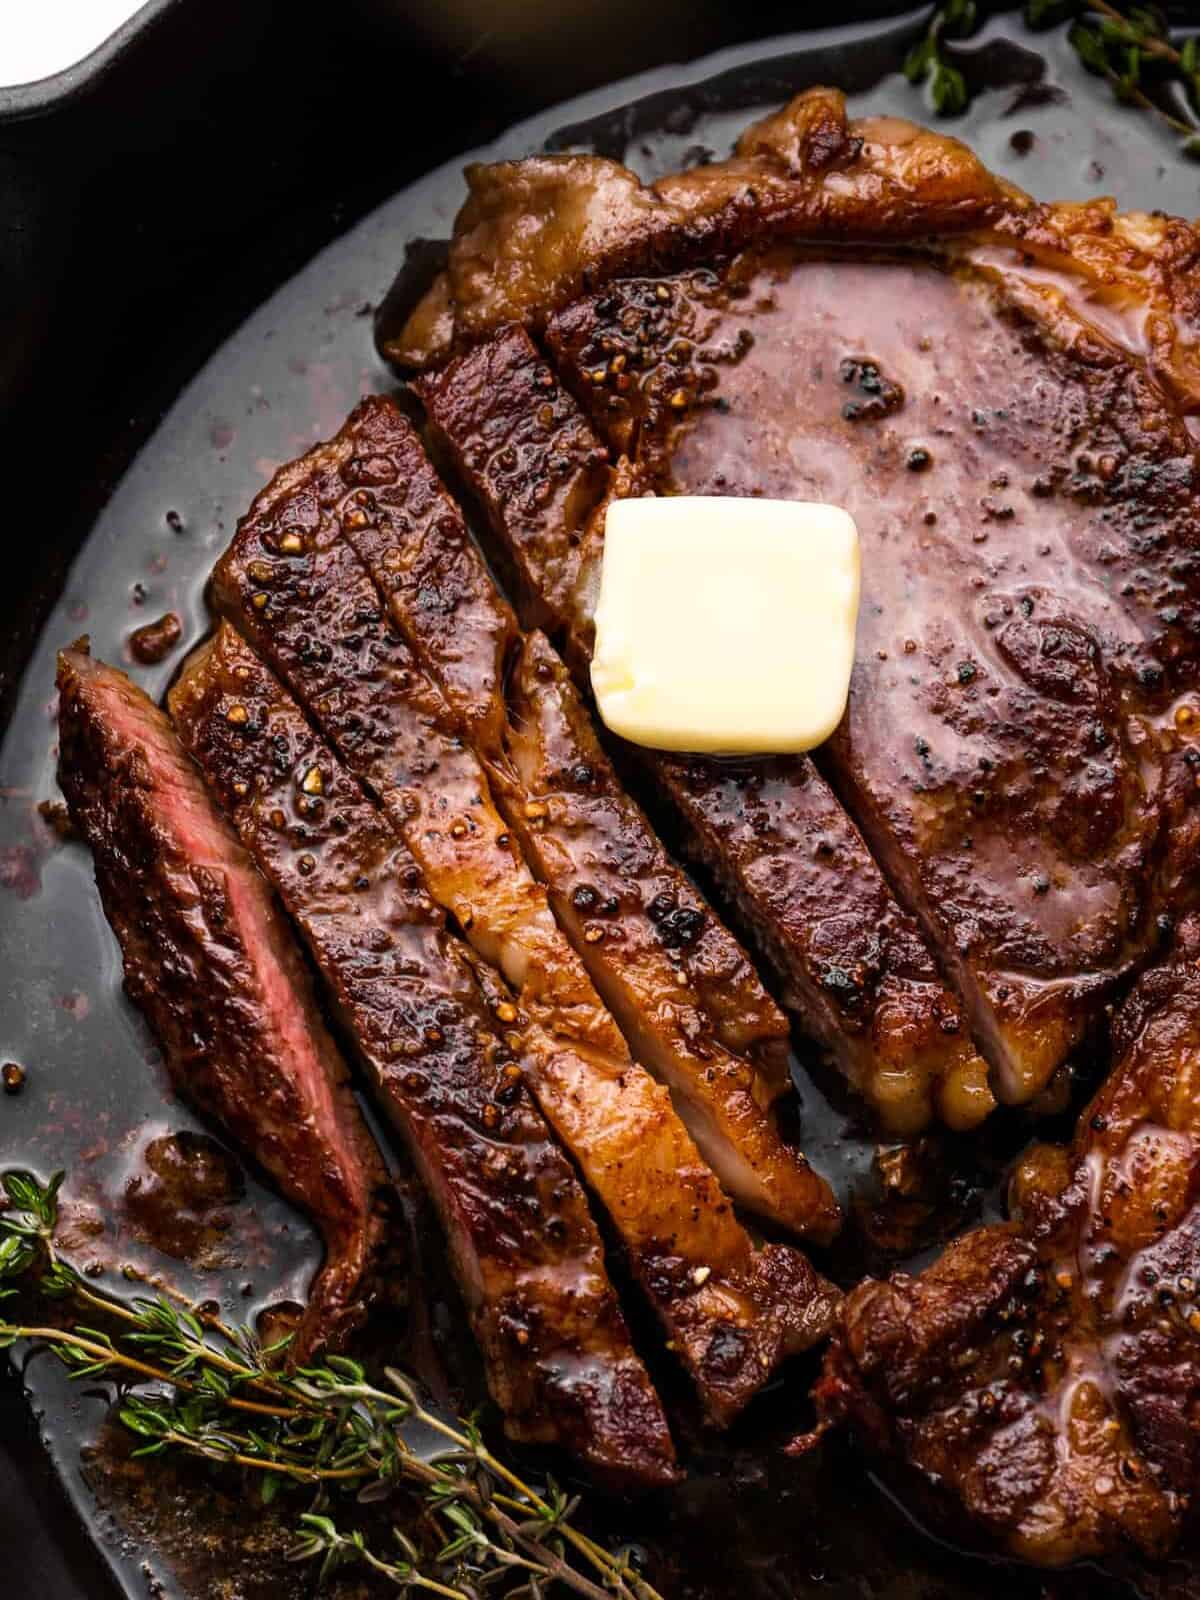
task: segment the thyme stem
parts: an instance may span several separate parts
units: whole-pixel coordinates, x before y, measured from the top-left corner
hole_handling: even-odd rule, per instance
[[[67,1330],[34,1326],[16,1326],[0,1322],[0,1329],[9,1340],[26,1339],[43,1341],[54,1348],[65,1344],[108,1365],[118,1365],[149,1380],[185,1385],[160,1369]]]
[[[41,1327],[15,1326],[0,1321],[0,1331],[6,1339],[40,1340],[51,1346],[67,1343],[77,1350],[109,1365],[115,1365],[149,1380],[192,1391],[196,1388],[182,1378],[162,1369],[136,1359],[119,1350],[82,1337],[70,1330]],[[225,1403],[236,1410],[277,1419],[293,1419],[305,1414],[297,1408],[272,1407],[230,1395]],[[109,1310],[108,1304],[89,1295],[90,1302]]]
[[[1170,42],[1155,35],[1148,35],[1141,40],[1141,47],[1149,54],[1156,55],[1178,66],[1182,64],[1182,55]],[[1107,17],[1121,26],[1127,26],[1128,19],[1113,5],[1106,0],[1087,0],[1086,9]]]
[[[413,1587],[418,1587],[453,1600],[470,1600],[464,1591],[444,1585],[420,1574],[399,1575],[395,1566],[379,1559],[367,1548],[362,1553],[363,1559],[370,1567],[395,1581]]]

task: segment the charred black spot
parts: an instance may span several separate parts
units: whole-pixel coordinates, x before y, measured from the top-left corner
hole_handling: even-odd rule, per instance
[[[703,927],[705,918],[703,911],[694,907],[678,905],[674,896],[665,892],[657,895],[647,908],[647,914],[656,926],[663,944],[668,948],[675,948],[693,943]]]
[[[851,422],[878,420],[899,410],[904,403],[905,393],[901,385],[885,377],[875,361],[849,357],[840,362],[839,373],[842,383],[856,386],[860,398],[846,402],[842,408],[842,417]]]

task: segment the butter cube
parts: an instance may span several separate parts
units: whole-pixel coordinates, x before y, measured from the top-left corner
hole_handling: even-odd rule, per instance
[[[608,507],[591,679],[600,715],[611,730],[637,744],[666,750],[726,754],[786,753],[809,750],[829,737],[844,714],[853,662],[859,587],[859,550],[856,524],[844,509],[820,503],[725,497],[668,496],[617,500]]]

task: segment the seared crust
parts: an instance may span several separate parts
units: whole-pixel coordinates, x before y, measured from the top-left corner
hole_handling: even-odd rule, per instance
[[[291,1360],[305,1362],[322,1348],[337,1349],[365,1318],[378,1288],[385,1239],[387,1175],[350,1089],[346,1067],[318,1012],[307,971],[266,884],[205,790],[163,713],[128,678],[76,646],[59,654],[59,780],[74,822],[90,846],[105,913],[121,945],[126,991],[150,1023],[163,1048],[165,1064],[180,1093],[231,1135],[321,1231],[327,1258],[310,1286],[307,1308],[291,1347]]]
[[[1086,281],[1098,322],[1111,337],[1122,306],[1143,311],[1127,323],[1125,349],[1148,358],[1155,375],[1187,412],[1200,407],[1200,231],[1183,219],[1144,213],[1120,214],[1111,198],[1044,205],[990,173],[967,147],[947,135],[892,117],[847,118],[844,96],[834,88],[811,88],[742,134],[733,158],[643,184],[629,169],[593,156],[545,156],[467,169],[468,197],[456,221],[449,265],[401,330],[384,330],[380,348],[398,367],[425,368],[513,321],[540,331],[552,313],[620,276],[660,274],[728,258],[747,246],[794,240],[835,244],[938,243],[946,254],[1000,267],[1010,280],[1023,275],[1033,296],[1052,300],[1060,288],[1052,275],[1061,268]]]
[[[256,501],[214,574],[214,597],[282,675],[409,844],[434,899],[452,913],[478,953],[504,971],[514,992],[500,1001],[506,1039],[544,1111],[610,1216],[637,1276],[715,1422],[730,1421],[784,1356],[816,1339],[836,1310],[837,1295],[796,1252],[779,1245],[756,1253],[662,1087],[636,1064],[513,841],[511,823],[499,815],[479,751],[495,748],[506,712],[501,694],[483,695],[462,663],[503,660],[498,641],[515,636],[515,621],[495,591],[456,509],[439,485],[408,423],[392,401],[364,401],[335,440],[286,469]],[[798,1225],[827,1232],[830,1222],[826,1187],[805,1168],[804,1209]],[[379,591],[396,603],[423,646],[423,660],[387,621]],[[431,657],[443,668],[436,684],[427,670]]]
[[[938,1113],[961,1128],[979,1120],[992,1106],[984,1066],[967,1035],[957,1000],[948,992],[912,920],[900,910],[861,837],[811,762],[803,758],[734,762],[641,754],[685,823],[688,845],[712,872],[778,970],[803,1024],[892,1127],[912,1132]],[[544,614],[567,636],[569,658],[585,684],[591,645],[591,614],[603,537],[603,507],[581,525],[563,514],[596,485],[602,446],[568,390],[555,377],[523,329],[511,328],[416,382],[434,433],[481,504],[517,572],[532,617]],[[596,389],[602,404],[611,393],[630,405],[636,372],[625,360],[611,369],[606,357],[602,371],[612,388]],[[618,472],[609,481],[613,493],[638,492],[637,478]],[[616,447],[630,442],[628,433],[614,437]]]
[[[1157,913],[1185,906],[1198,829],[1189,716],[1172,702],[1194,684],[1196,599],[1193,444],[1186,425],[1147,372],[1080,316],[1099,314],[1057,285],[1045,301],[1020,277],[911,256],[832,260],[796,250],[746,254],[726,270],[622,281],[568,308],[547,330],[560,366],[619,448],[636,444],[641,473],[667,491],[833,499],[856,516],[864,549],[864,595],[848,714],[819,757],[903,902],[914,911],[954,982],[1003,1100],[1031,1100],[1100,1018],[1114,987],[1155,946]]]
[[[496,1032],[473,974],[420,885],[420,875],[405,846],[296,703],[228,624],[192,658],[170,695],[176,723],[250,849],[298,924],[388,1113],[407,1142],[441,1217],[493,1394],[514,1438],[559,1442],[607,1478],[629,1484],[661,1483],[674,1477],[673,1450],[659,1402],[628,1335],[582,1190],[521,1082],[505,1069],[512,1056]]]
[[[425,405],[435,443],[443,450],[457,478],[492,523],[503,518],[501,553],[516,579],[516,599],[523,624],[559,636],[569,633],[573,620],[592,608],[578,596],[579,579],[591,563],[590,535],[597,506],[611,488],[610,452],[522,328],[511,327],[479,344],[464,361],[414,379],[413,388]]]
[[[1013,1186],[1019,1223],[977,1231],[959,1240],[923,1275],[862,1284],[848,1299],[843,1338],[833,1347],[816,1398],[827,1423],[848,1418],[878,1447],[898,1452],[984,1533],[1016,1555],[1050,1565],[1135,1551],[1154,1558],[1167,1554],[1193,1519],[1200,1464],[1200,1312],[1200,1162],[1198,1158],[1196,1062],[1200,1059],[1200,982],[1194,937],[1171,965],[1143,977],[1119,1014],[1114,1032],[1121,1059],[1082,1118],[1071,1150],[1044,1148],[1027,1155]]]
[[[403,327],[381,344],[386,357],[402,367],[426,367],[511,321],[539,328],[547,317],[579,294],[626,273],[663,271],[728,254],[751,240],[821,236],[847,240],[906,239],[984,228],[1037,209],[1028,197],[989,174],[969,149],[950,137],[889,117],[848,122],[842,93],[819,87],[796,97],[784,110],[745,130],[732,159],[643,185],[631,170],[592,156],[544,156],[466,169],[469,196],[456,220],[448,267]]]

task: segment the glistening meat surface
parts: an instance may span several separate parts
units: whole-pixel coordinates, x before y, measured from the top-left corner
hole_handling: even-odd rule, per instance
[[[501,818],[480,755],[502,733],[503,701],[461,670],[463,661],[494,662],[483,674],[498,685],[503,651],[513,626],[452,503],[440,488],[414,434],[391,402],[364,402],[335,440],[284,470],[257,500],[216,572],[217,603],[247,631],[374,793],[419,863],[432,896],[450,911],[473,944],[511,980],[516,1004],[504,1004],[504,1025],[541,1105],[608,1213],[635,1272],[714,1420],[727,1421],[750,1398],[779,1360],[827,1332],[837,1299],[799,1253],[781,1245],[755,1250],[662,1088],[634,1062]],[[404,615],[444,671],[438,685],[385,616],[381,597],[349,540],[371,559],[381,590],[410,598]],[[792,1225],[826,1231],[831,1220],[828,1191],[803,1163],[794,1170]],[[778,1014],[762,994],[741,1025],[778,1037]],[[363,541],[386,517],[394,534],[374,553]],[[743,957],[733,976],[747,989],[752,975]],[[429,581],[434,571],[450,574],[441,586]]]
[[[528,1095],[520,1068],[498,1033],[470,967],[422,888],[419,870],[403,843],[283,687],[230,627],[223,626],[214,642],[193,657],[170,697],[180,731],[226,805],[241,835],[302,931],[387,1112],[405,1139],[438,1211],[493,1393],[513,1437],[562,1444],[608,1480],[628,1485],[662,1483],[674,1477],[674,1454],[661,1406],[628,1335],[582,1190]]]
[[[780,250],[746,254],[722,272],[623,282],[561,314],[551,333],[560,358],[577,379],[601,364],[592,405],[620,439],[636,428],[645,471],[671,491],[825,499],[848,507],[861,529],[864,579],[856,664],[847,716],[822,759],[877,855],[953,974],[1004,1099],[1029,1100],[1098,1020],[1115,983],[1154,946],[1157,914],[1174,910],[1195,837],[1187,704],[1194,677],[1192,572],[1200,529],[1191,504],[1193,445],[1183,421],[1143,369],[1060,307],[1047,319],[971,269],[918,260],[824,260]],[[626,395],[614,390],[607,362],[624,353],[639,380]]]
[[[1194,449],[1186,415],[1198,410],[1196,232],[1176,218],[1117,215],[1111,203],[1047,206],[996,180],[957,142],[887,118],[848,122],[840,96],[815,89],[743,134],[733,160],[643,186],[627,171],[591,158],[547,158],[475,172],[444,278],[391,353],[424,364],[514,318],[535,327],[608,444],[620,453],[613,490],[833,497],[857,512],[867,546],[860,649],[847,719],[819,763],[956,987],[1000,1097],[1032,1100],[1102,1018],[1113,988],[1154,950],[1160,919],[1182,911],[1197,827],[1188,745],[1196,718]],[[521,446],[554,427],[554,396],[544,379],[521,438],[503,401],[492,407],[489,444],[509,429],[510,480],[554,499],[556,482],[596,471],[575,453],[547,453],[535,478]],[[588,613],[597,530],[575,525],[580,547],[536,585],[552,604]],[[782,815],[804,818],[799,792]],[[455,364],[424,381],[443,386]],[[818,991],[801,997],[820,1016]]]
[[[959,1128],[978,1122],[993,1107],[984,1066],[967,1035],[960,1011],[912,921],[900,910],[855,826],[809,760],[795,757],[733,762],[652,754],[643,759],[683,822],[690,849],[708,867],[778,969],[803,1024],[893,1129],[915,1131],[937,1113]],[[589,517],[598,489],[606,483],[614,493],[637,492],[643,483],[637,472],[603,470],[604,448],[574,401],[521,329],[510,329],[418,381],[435,434],[482,505],[518,579],[529,618],[542,618],[561,635],[579,677],[586,681],[603,527],[603,508]]]
[[[309,1290],[307,1309],[292,1346],[293,1359],[304,1361],[322,1347],[337,1348],[364,1318],[380,1285],[385,1224],[383,1166],[351,1092],[345,1066],[319,1015],[306,968],[267,884],[210,797],[163,713],[124,674],[93,659],[77,645],[59,655],[59,781],[74,821],[90,847],[104,910],[121,947],[126,991],[147,1018],[163,1049],[167,1070],[181,1094],[231,1136],[320,1230],[327,1255]]]
[[[926,1273],[861,1284],[848,1299],[844,1336],[832,1347],[816,1399],[827,1421],[850,1418],[868,1440],[917,1468],[945,1506],[955,1507],[1002,1548],[1045,1565],[1136,1552],[1156,1558],[1169,1551],[1191,1524],[1200,1471],[1200,1180],[1197,1065],[1200,1060],[1200,948],[1194,926],[1185,930],[1174,960],[1141,979],[1115,1020],[1115,1070],[1082,1116],[1071,1148],[1042,1147],[1025,1158],[1014,1179],[1015,1221],[960,1238]]]

